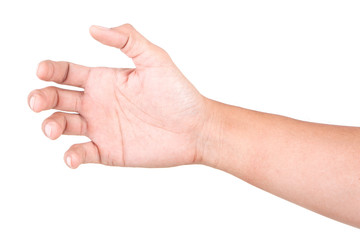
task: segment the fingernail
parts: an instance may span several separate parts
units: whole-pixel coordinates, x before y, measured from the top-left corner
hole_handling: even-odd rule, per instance
[[[49,125],[51,124],[47,124],[45,127],[45,134],[48,135],[46,136],[50,138],[52,130],[51,126]]]
[[[66,165],[67,163],[68,167],[72,168],[71,164],[71,160],[72,161],[70,156],[67,156],[66,161]]]
[[[30,99],[30,107],[33,111],[34,110],[35,102],[36,98],[35,100],[35,96],[32,96]]]
[[[101,30],[110,30],[110,29],[102,26],[94,25],[92,26]]]

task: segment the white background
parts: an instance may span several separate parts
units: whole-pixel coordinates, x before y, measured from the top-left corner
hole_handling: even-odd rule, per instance
[[[228,174],[203,166],[189,166],[166,169],[139,169],[84,165],[76,170],[69,169],[63,162],[63,154],[71,144],[86,141],[83,137],[62,136],[58,141],[48,140],[40,130],[41,122],[50,112],[35,114],[27,107],[27,95],[33,88],[41,88],[49,84],[38,80],[35,75],[37,63],[43,59],[64,60],[90,66],[133,67],[132,62],[115,49],[103,46],[91,38],[88,32],[89,25],[95,24],[112,27],[129,22],[152,41],[167,50],[188,79],[207,97],[231,104],[262,111],[280,114],[303,120],[334,124],[360,126],[360,96],[359,92],[360,70],[360,1],[255,1],[148,1],[144,0],[92,1],[7,1],[0,2],[0,140],[0,239],[291,239],[360,239],[360,230],[323,217],[258,189]]]

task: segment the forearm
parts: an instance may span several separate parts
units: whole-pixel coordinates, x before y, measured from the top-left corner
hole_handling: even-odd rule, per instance
[[[226,171],[264,190],[319,213],[354,226],[360,227],[360,128],[326,125],[300,121],[276,115],[262,113],[210,101],[208,106],[209,116],[209,124],[204,128],[207,134],[203,140],[202,163]]]

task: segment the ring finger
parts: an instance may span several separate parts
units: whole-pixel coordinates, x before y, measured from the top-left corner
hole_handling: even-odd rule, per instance
[[[51,139],[56,139],[62,135],[62,134],[67,135],[86,135],[87,129],[87,124],[85,119],[79,114],[75,114],[60,112],[56,112],[49,117],[50,118],[45,119],[42,125],[42,129],[46,136]]]
[[[83,94],[83,92],[79,91],[68,90],[55,87],[46,87],[46,88],[34,90],[29,94],[28,101],[30,107],[33,111],[38,112],[51,109],[55,109],[64,111],[79,112],[81,106],[81,102]]]

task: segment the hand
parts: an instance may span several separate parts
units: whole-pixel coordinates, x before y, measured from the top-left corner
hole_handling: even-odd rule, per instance
[[[64,154],[64,159],[69,167],[76,168],[83,163],[98,163],[115,166],[166,167],[199,162],[199,144],[203,127],[206,120],[206,99],[197,91],[178,69],[164,50],[148,41],[129,24],[118,27],[110,29],[94,26],[90,28],[91,35],[100,42],[106,45],[118,48],[134,61],[136,68],[132,69],[96,67],[90,68],[66,62],[42,61],[38,67],[37,74],[40,79],[83,88],[85,91],[75,91],[52,87],[32,91],[29,95],[28,100],[31,109],[36,112],[51,109],[56,109],[68,112],[56,112],[43,122],[42,128],[47,137],[54,140],[63,134],[70,135],[85,135],[92,141],[74,145]]]

